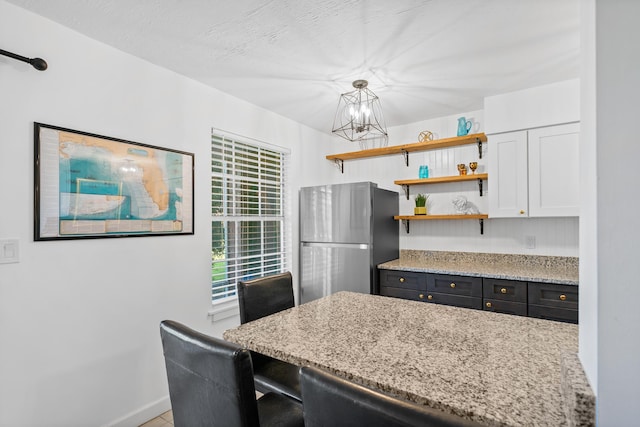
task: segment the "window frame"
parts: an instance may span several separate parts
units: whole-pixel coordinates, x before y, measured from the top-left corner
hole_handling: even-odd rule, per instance
[[[247,221],[260,224],[260,244],[261,252],[252,254],[252,258],[261,260],[260,275],[272,274],[289,270],[292,260],[292,225],[290,195],[290,150],[286,148],[261,141],[212,128],[211,133],[211,228],[212,232],[211,249],[211,300],[214,310],[209,314],[215,319],[228,317],[234,314],[230,310],[237,312],[237,281],[248,277],[244,274],[253,270],[235,265],[230,271],[227,265],[224,273],[227,284],[214,281],[214,270],[216,262],[242,263],[244,257],[229,257],[229,248],[240,251],[250,246],[235,246],[230,243],[229,224],[234,224],[237,230],[235,243],[244,242],[243,237],[238,235],[249,226]],[[272,222],[280,223],[280,229],[274,234],[278,236],[280,250],[264,253],[265,226]],[[279,194],[279,207],[277,216],[263,211],[264,205],[262,199],[267,198],[270,202],[272,194]],[[214,260],[214,239],[221,234],[224,240],[224,258]],[[279,167],[276,172],[276,186],[271,180],[275,169],[265,166],[274,155],[279,156]],[[257,185],[257,197],[251,205],[244,197],[250,192],[248,182]],[[275,270],[264,269],[265,259],[271,256],[280,257]],[[215,298],[215,287],[233,286],[227,292],[227,296]],[[252,171],[251,166],[257,167],[258,177],[249,177]],[[242,214],[243,207],[246,212],[252,209],[258,209],[251,215]],[[260,193],[270,184],[273,192]],[[258,154],[253,165],[249,154]],[[216,223],[220,224],[218,230],[223,233],[216,233]],[[237,154],[241,152],[248,154],[245,158]],[[215,212],[215,208],[221,208],[223,212]],[[225,164],[229,164],[233,167],[226,168]],[[213,185],[217,179],[219,186]],[[220,152],[216,158],[216,150]],[[220,190],[217,195],[214,190]]]

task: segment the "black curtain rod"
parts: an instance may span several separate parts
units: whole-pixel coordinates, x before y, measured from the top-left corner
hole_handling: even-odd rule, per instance
[[[0,49],[0,55],[6,56],[11,58],[31,64],[36,70],[42,71],[46,70],[48,66],[45,60],[41,58],[29,58],[19,55]]]

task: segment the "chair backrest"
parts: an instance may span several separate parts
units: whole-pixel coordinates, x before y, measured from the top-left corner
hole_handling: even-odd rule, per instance
[[[294,307],[294,299],[292,277],[290,271],[285,273],[277,274],[254,279],[249,281],[239,281],[237,285],[238,291],[238,297],[240,312],[240,320],[243,324],[278,312],[289,308]]]
[[[401,427],[417,426],[426,427],[453,427],[480,426],[475,423],[444,412],[391,397],[384,394],[356,384],[315,368],[303,367],[300,372],[305,427],[334,426]]]
[[[218,426],[225,427],[229,426],[248,427],[259,426],[259,421],[251,359],[249,351],[231,343],[195,331],[177,322],[165,320],[161,322],[160,329],[168,380],[171,403],[175,427]]]

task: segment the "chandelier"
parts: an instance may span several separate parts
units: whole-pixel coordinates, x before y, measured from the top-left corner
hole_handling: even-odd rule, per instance
[[[357,141],[362,149],[382,147],[386,146],[388,141],[388,137],[379,98],[372,91],[367,88],[368,82],[365,80],[357,80],[352,83],[355,90],[341,95],[335,117],[332,132],[337,135],[350,141]]]

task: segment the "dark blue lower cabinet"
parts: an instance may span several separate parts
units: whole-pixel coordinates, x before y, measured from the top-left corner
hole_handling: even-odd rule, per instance
[[[533,282],[528,282],[528,316],[552,320],[574,323],[578,323],[578,286]]]
[[[380,269],[380,294],[386,296],[455,306],[572,323],[578,323],[578,286],[549,283],[531,282],[501,279],[395,270]]]

